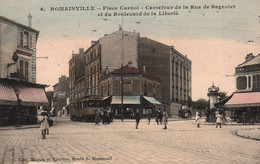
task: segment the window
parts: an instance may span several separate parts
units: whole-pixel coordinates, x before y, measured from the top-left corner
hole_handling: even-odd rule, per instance
[[[24,74],[23,73],[24,67],[24,61],[22,60],[21,59],[19,65],[20,63],[20,70],[19,68],[20,73]]]
[[[28,61],[25,61],[25,68],[24,75],[25,81],[28,81],[28,77],[29,73],[28,68],[29,70],[29,65]]]
[[[133,84],[133,93],[138,93],[139,91],[139,81],[134,81]]]
[[[238,77],[236,81],[237,81],[237,89],[239,90],[243,90],[247,88],[247,80],[246,76],[242,76]]]
[[[116,94],[120,93],[120,82],[119,81],[115,81],[114,84],[114,89],[115,87],[114,91]]]
[[[33,37],[31,33],[26,32],[22,31],[20,31],[18,42],[18,45],[24,47],[32,49],[33,48],[33,44],[32,40],[33,42]]]
[[[254,75],[253,78],[253,89],[259,89],[260,87],[260,75]]]
[[[144,96],[147,96],[147,82],[143,82],[143,90]]]
[[[152,83],[148,83],[148,94],[154,93],[153,92],[153,90]]]
[[[29,34],[29,48],[32,49],[32,34]]]
[[[28,81],[29,77],[29,62],[28,61],[20,60],[19,63],[19,77],[21,80]]]
[[[24,47],[28,47],[28,42],[29,38],[28,33],[24,32],[23,39],[23,45]]]
[[[23,46],[23,32],[21,30],[20,34],[19,45],[22,46]]]
[[[104,93],[106,93],[107,95],[108,91],[108,84],[106,83],[104,83]]]

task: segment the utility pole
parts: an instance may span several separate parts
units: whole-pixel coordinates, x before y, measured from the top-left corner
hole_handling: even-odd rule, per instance
[[[123,25],[124,27],[123,20],[123,16],[122,19],[122,28],[121,26],[122,34],[122,54],[121,69],[121,102],[122,114],[122,118],[121,118],[123,122],[124,117],[124,113],[123,98],[123,68],[124,54],[124,33],[123,29],[124,31]]]

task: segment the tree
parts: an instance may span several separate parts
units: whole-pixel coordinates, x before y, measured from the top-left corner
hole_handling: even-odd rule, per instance
[[[209,105],[209,100],[207,101],[206,99],[202,98],[201,98],[196,101],[194,101],[192,106],[194,106],[192,107],[200,111],[200,115],[202,110],[203,111],[207,117]]]
[[[227,92],[223,91],[224,92],[220,92],[219,95],[219,101],[220,101],[228,97]]]
[[[208,108],[209,104],[209,103],[206,99],[202,98],[198,99],[198,100],[193,102],[193,107],[197,109],[204,109]]]
[[[188,96],[188,101],[187,99],[186,105],[190,108],[191,108],[193,103],[191,98],[192,97]]]

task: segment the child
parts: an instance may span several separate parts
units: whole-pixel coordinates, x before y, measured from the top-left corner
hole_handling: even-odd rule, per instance
[[[165,127],[162,129],[167,129],[167,127],[168,115],[166,111],[163,113],[163,122]]]
[[[223,128],[221,126],[222,122],[222,118],[223,118],[221,114],[218,112],[216,114],[217,121],[216,119],[216,127],[217,129],[219,125],[221,127],[219,128]]]
[[[42,115],[38,117],[39,122],[41,123],[40,128],[40,129],[42,133],[42,139],[45,139],[46,133],[48,129],[49,131],[49,126],[47,114],[45,111],[42,111],[40,115]]]

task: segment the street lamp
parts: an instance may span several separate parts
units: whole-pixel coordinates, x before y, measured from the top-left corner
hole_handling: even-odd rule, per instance
[[[123,16],[122,18],[122,28],[121,26],[122,34],[122,59],[121,63],[122,61],[121,66],[121,100],[122,114],[122,118],[121,118],[123,122],[124,117],[124,113],[123,100],[123,68],[124,54],[124,33],[123,29],[124,31],[123,26],[124,26],[123,21]]]
[[[19,87],[19,85],[15,85],[14,88],[15,93],[17,98],[17,109],[18,109],[16,117],[16,127],[20,127],[21,125],[21,99],[19,97],[21,91]]]

